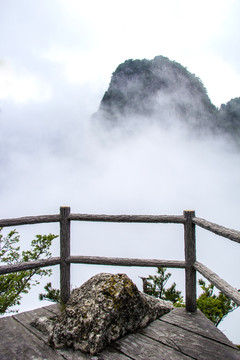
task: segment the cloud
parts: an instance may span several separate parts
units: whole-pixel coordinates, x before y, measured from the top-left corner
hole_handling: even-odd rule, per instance
[[[40,107],[35,107],[30,114],[28,106],[19,121],[19,128],[24,125],[25,129],[21,134],[12,128],[13,144],[4,139],[7,148],[8,160],[1,175],[1,217],[9,217],[40,214],[57,213],[60,205],[70,205],[73,212],[81,213],[136,214],[182,214],[183,209],[195,209],[197,216],[237,229],[240,197],[236,190],[240,181],[239,162],[240,155],[220,139],[211,140],[191,138],[189,133],[182,129],[171,130],[161,129],[154,124],[150,126],[145,123],[134,131],[131,125],[130,132],[120,128],[110,131],[92,125],[88,116],[84,117],[75,108],[81,109],[84,103],[84,99],[79,103],[73,98],[71,117],[67,119],[61,115],[69,113],[69,108],[63,103],[58,103],[58,109],[49,107],[38,117],[37,132],[31,127],[32,115],[37,114]],[[74,223],[72,227],[72,254],[129,257],[175,259],[183,259],[183,228],[179,225],[94,224]],[[234,286],[238,286],[238,260],[236,244],[230,244],[203,231],[197,231],[198,259],[215,271]],[[72,283],[77,286],[95,273],[100,271],[127,272],[141,287],[141,282],[138,277],[155,271],[150,269],[138,269],[73,266]],[[36,233],[59,231],[55,226],[32,226],[31,230],[19,228],[25,243]],[[184,281],[183,271],[172,271],[174,280],[183,291]],[[56,271],[52,281],[57,287],[59,276]],[[7,132],[6,124],[2,123],[2,129]],[[40,289],[31,294],[36,298]],[[51,124],[51,119],[57,118],[56,124]],[[29,125],[31,129],[29,133],[25,132]],[[2,113],[7,116],[5,106]],[[221,263],[227,263],[223,270]],[[29,307],[27,296],[25,306]],[[15,107],[11,116],[17,112]],[[56,256],[59,247],[55,247]],[[42,129],[42,137],[38,136]],[[49,116],[45,118],[49,110]]]
[[[39,78],[28,73],[20,72],[8,63],[6,64],[2,63],[0,66],[0,99],[6,99],[10,98],[14,101],[18,103],[22,103],[27,102],[30,100],[39,101],[43,101],[47,99],[51,98],[51,91],[50,87],[42,82]]]

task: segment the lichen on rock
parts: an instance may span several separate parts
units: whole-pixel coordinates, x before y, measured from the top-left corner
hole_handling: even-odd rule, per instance
[[[80,350],[91,354],[95,354],[99,352],[107,345],[128,333],[144,327],[151,321],[170,311],[173,307],[171,303],[149,296],[140,292],[132,281],[124,274],[115,274],[102,273],[94,276],[77,289],[73,290],[65,309],[56,320],[49,335],[49,343],[56,348],[70,347],[76,350]]]

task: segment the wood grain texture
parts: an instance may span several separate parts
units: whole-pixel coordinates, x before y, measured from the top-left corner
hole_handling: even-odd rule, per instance
[[[38,339],[44,343],[45,343],[48,348],[52,349],[48,343],[48,335],[40,331],[30,324],[36,319],[42,317],[54,317],[56,316],[55,312],[49,311],[48,308],[51,308],[51,310],[55,310],[60,307],[57,305],[53,305],[45,308],[41,308],[27,312],[19,314],[13,316],[14,319]],[[71,349],[55,349],[53,350],[61,359],[74,360],[88,360],[92,358],[90,356],[79,351],[74,351]],[[38,360],[43,359],[42,357]]]
[[[189,331],[199,335],[216,341],[234,348],[236,348],[228,338],[208,319],[198,308],[196,312],[188,312],[183,308],[176,308],[169,313],[162,316],[160,320],[178,326],[178,327]]]
[[[67,263],[66,260],[70,255],[70,220],[68,219],[70,212],[70,208],[68,207],[61,207],[60,210],[60,297],[62,302],[65,303],[68,301],[70,294],[70,263]]]
[[[149,325],[145,328],[133,334],[129,334],[112,344],[99,354],[93,356],[69,349],[53,349],[47,345],[47,336],[42,333],[31,325],[32,321],[42,316],[52,317],[59,313],[59,305],[55,304],[38,309],[0,319],[0,359],[3,360],[51,360],[119,360],[169,360],[186,359],[205,360],[240,359],[240,353],[224,335],[199,311],[192,313],[187,313],[183,308],[177,308]]]
[[[68,360],[133,360],[128,357],[122,354],[115,349],[111,347],[109,347],[99,354],[96,354],[95,356],[82,353],[83,352],[72,350],[74,349],[62,349],[56,350],[58,354],[62,355],[63,359]]]
[[[29,216],[17,218],[7,219],[1,219],[0,222],[0,227],[5,227],[23,225],[27,225],[40,223],[44,223],[59,222],[60,220],[60,216],[59,214],[57,215],[47,215],[33,216]]]
[[[94,360],[129,360],[133,359],[121,353],[113,347],[109,346],[103,351],[94,359],[94,357],[91,358]]]
[[[112,344],[117,350],[121,351],[124,355],[128,356],[132,359],[139,360],[159,360],[163,359],[172,360],[189,360],[190,358],[169,346],[164,344],[159,344],[158,340],[154,340],[139,333],[134,334],[130,334]]]
[[[183,224],[185,221],[184,217],[180,215],[117,215],[95,214],[70,214],[68,219],[75,221],[79,221],[102,222],[108,222],[131,223],[176,223]]]
[[[32,359],[41,360],[39,359],[63,360],[63,357],[56,352],[24,327],[18,322],[11,317],[1,318],[0,327],[0,356],[1,360],[28,360]]]
[[[19,323],[31,333],[35,335],[38,339],[42,340],[45,344],[49,346],[48,343],[48,335],[38,330],[38,329],[31,325],[31,324],[34,320],[39,318],[42,317],[54,318],[56,315],[50,312],[43,308],[39,308],[34,310],[17,314],[12,316],[15,321]]]
[[[216,234],[227,238],[232,240],[233,241],[240,243],[240,231],[235,230],[221,226],[217,224],[213,223],[201,218],[195,217],[192,220],[194,223],[195,224],[203,228]]]
[[[56,304],[58,303],[50,305],[47,306],[44,306],[44,309],[53,314],[58,315],[61,313],[61,308],[60,304]]]
[[[20,271],[33,269],[35,268],[46,267],[55,265],[60,264],[60,257],[55,257],[53,258],[45,259],[32,262],[26,262],[9,265],[6,265],[0,266],[0,275],[16,272]]]
[[[96,360],[90,356],[90,355],[82,353],[79,351],[75,351],[71,349],[58,349],[60,350],[55,350],[58,354],[62,356],[62,359],[67,360]],[[51,360],[50,358],[49,360]]]
[[[197,261],[194,264],[194,268],[206,278],[211,283],[214,285],[237,304],[240,305],[240,293],[230,285],[224,280],[222,279],[216,274],[211,270],[209,269],[204,265]]]
[[[150,267],[157,267],[159,266],[173,268],[185,268],[185,261],[167,260],[147,259],[125,258],[102,257],[94,256],[71,256],[66,259],[66,262],[70,263],[93,264],[109,265],[124,266]]]
[[[186,264],[185,275],[185,289],[186,307],[187,311],[193,312],[197,310],[196,301],[196,271],[193,266],[193,265],[196,260],[196,239],[195,224],[193,224],[192,219],[195,215],[195,211],[184,211],[184,217],[186,221],[184,225],[184,242],[185,260]]]
[[[218,360],[227,360],[225,359],[240,360],[240,354],[238,350],[231,347],[226,346],[220,343],[215,341],[198,335],[174,325],[164,322],[160,319],[153,322],[145,329],[141,330],[141,334],[146,336],[174,349],[180,353],[191,357],[189,358],[207,360],[205,359]]]
[[[15,320],[28,330],[30,333],[34,334],[37,338],[45,343],[49,348],[48,341],[48,336],[31,325],[32,321],[38,318],[43,317],[53,317],[57,316],[60,312],[58,304],[52,305],[27,312],[21,313],[13,316],[14,321]],[[63,359],[72,360],[85,360],[94,359],[94,357],[87,354],[85,354],[80,351],[75,351],[72,349],[58,349],[54,351],[58,354],[63,356]],[[101,358],[105,360],[129,360],[129,358],[120,353],[115,349],[111,347],[107,347],[101,354]]]

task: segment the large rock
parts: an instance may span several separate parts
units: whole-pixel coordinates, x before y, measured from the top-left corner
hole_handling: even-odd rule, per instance
[[[94,354],[102,350],[106,345],[128,333],[144,327],[151,321],[170,311],[173,307],[171,303],[149,296],[140,292],[132,281],[124,274],[112,274],[102,273],[93,277],[81,286],[73,291],[64,311],[60,315],[56,321],[50,333],[49,341],[51,345],[57,348],[70,347],[77,350]]]

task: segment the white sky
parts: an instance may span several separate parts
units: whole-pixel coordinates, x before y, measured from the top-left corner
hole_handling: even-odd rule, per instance
[[[239,188],[239,154],[222,140],[207,142],[185,139],[186,134],[177,131],[170,134],[151,128],[142,130],[135,136],[122,138],[120,134],[105,134],[92,130],[89,124],[89,116],[97,110],[102,97],[108,86],[112,73],[120,63],[130,58],[151,59],[160,54],[180,63],[202,80],[213,103],[217,106],[239,96],[240,80],[240,2],[236,0],[167,1],[157,0],[142,1],[78,0],[0,0],[0,218],[4,218],[38,214],[57,213],[60,205],[71,205],[73,212],[94,213],[161,213],[178,214],[188,208],[195,209],[199,216],[233,228],[239,228],[240,199]],[[102,238],[108,242],[102,246],[94,240],[99,233],[97,228],[81,228],[86,239],[81,246],[81,253],[88,254],[93,249],[106,256],[156,257],[156,251],[160,251],[162,258],[181,258],[182,254],[182,234],[164,233],[166,246],[158,245],[157,249],[151,250],[159,240],[156,230],[151,230],[153,241],[146,240],[148,232],[136,229],[137,235],[130,248],[128,239],[129,233],[134,237],[132,230],[114,232],[114,243],[106,239],[107,229],[102,230]],[[239,248],[229,243],[207,237],[200,232],[199,249],[199,259],[235,286],[240,287],[237,268]],[[233,341],[240,343],[239,332],[240,311],[225,321],[222,328]],[[81,270],[81,276],[85,279],[97,270],[94,266],[93,270]],[[139,275],[148,275],[151,270],[146,270],[132,275],[137,282]],[[25,300],[25,310],[35,304],[32,296],[31,301]],[[177,236],[179,241],[169,246],[172,236]],[[227,265],[222,269],[221,259]],[[78,234],[76,226],[72,233]]]
[[[50,97],[52,87],[51,80],[46,75],[41,78],[40,73],[45,72],[46,61],[50,61],[59,67],[68,81],[78,84],[103,81],[107,86],[111,74],[118,64],[129,58],[152,58],[157,55],[163,55],[179,62],[202,79],[214,104],[219,105],[239,95],[240,72],[239,67],[239,17],[240,5],[238,1],[229,0],[195,1],[161,1],[157,0],[143,1],[80,1],[74,0],[62,1],[27,1],[1,0],[1,73],[0,94],[2,98],[9,96],[19,102],[29,99],[41,100]]]

